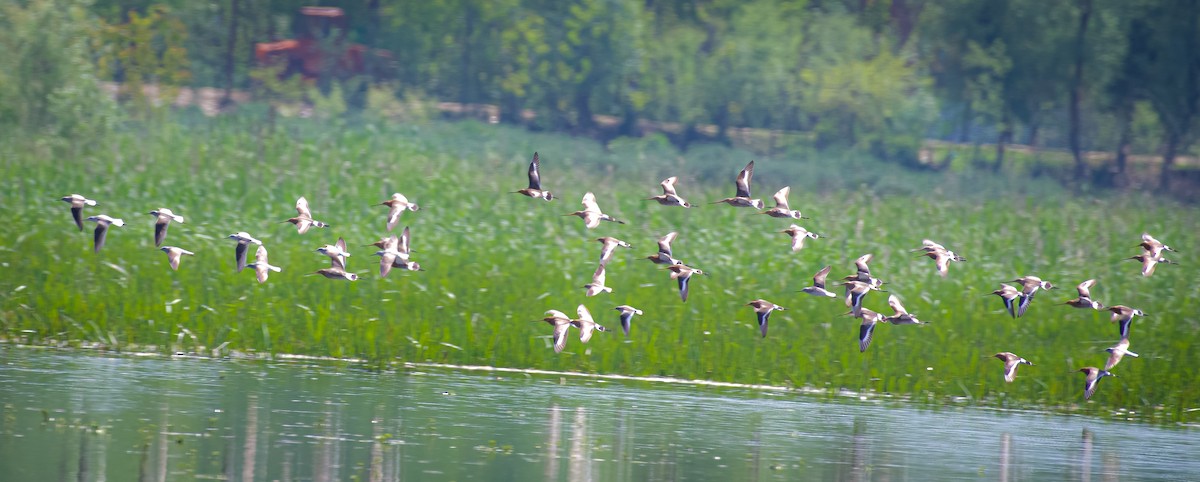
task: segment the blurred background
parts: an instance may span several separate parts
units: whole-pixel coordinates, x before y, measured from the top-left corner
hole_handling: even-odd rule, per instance
[[[56,143],[69,151],[129,121],[152,119],[168,110],[194,110],[209,116],[238,110],[273,125],[277,116],[319,116],[338,122],[468,117],[612,142],[624,138],[657,138],[683,151],[702,143],[727,144],[759,154],[850,152],[914,171],[975,170],[1050,178],[1070,188],[1094,187],[1169,192],[1184,199],[1196,199],[1200,178],[1194,147],[1200,124],[1200,3],[1187,0],[833,0],[679,1],[555,0],[351,1],[319,6],[307,1],[271,0],[4,0],[0,13],[0,136]]]

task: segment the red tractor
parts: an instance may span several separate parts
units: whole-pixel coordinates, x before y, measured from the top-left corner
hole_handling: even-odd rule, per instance
[[[299,73],[305,81],[313,81],[324,75],[343,78],[366,73],[366,56],[371,55],[376,63],[385,64],[392,58],[389,51],[378,49],[371,49],[361,44],[346,42],[346,18],[342,9],[335,7],[302,7],[300,13],[303,19],[299,29],[298,38],[255,44],[255,58],[260,65],[286,65],[280,72],[280,78],[286,78]]]

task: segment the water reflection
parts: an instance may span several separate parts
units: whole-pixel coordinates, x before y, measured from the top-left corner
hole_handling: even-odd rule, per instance
[[[587,381],[565,384],[534,378],[495,379],[466,374],[373,374],[329,366],[87,357],[0,349],[0,464],[5,482],[138,480],[151,481],[203,479],[305,481],[493,480],[602,481],[627,480],[853,480],[997,479],[1002,481],[1064,479],[1087,481],[1168,479],[1200,472],[1200,439],[1192,432],[1068,417],[990,412],[978,410],[939,411],[887,408],[869,404],[816,402],[799,397]],[[95,364],[122,389],[85,390]]]
[[[571,446],[568,461],[568,476],[571,481],[589,482],[593,480],[591,446],[588,437],[588,427],[587,412],[585,408],[579,407],[575,409],[571,438]]]
[[[548,420],[547,437],[544,452],[546,462],[544,470],[544,479],[548,481],[558,480],[559,460],[559,451],[558,449],[561,431],[561,412],[559,407],[555,404],[550,407]]]
[[[1012,437],[1010,433],[1006,432],[1001,434],[1000,445],[1000,451],[999,476],[1000,482],[1009,482],[1010,478],[1009,468],[1012,462]]]

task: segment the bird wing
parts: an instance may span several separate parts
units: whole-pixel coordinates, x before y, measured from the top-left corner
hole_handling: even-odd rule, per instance
[[[528,176],[529,182],[529,189],[541,190],[540,177],[539,171],[540,163],[539,155],[536,151],[529,166]]]
[[[769,317],[771,310],[765,311],[756,311],[757,319],[761,334],[765,338],[767,333]]]
[[[674,185],[677,180],[677,176],[672,176],[662,181],[660,185],[662,188],[664,195],[671,196],[677,196],[677,194]]]
[[[604,286],[606,278],[605,268],[605,264],[600,264],[595,271],[592,276],[592,283],[599,286]]]
[[[580,303],[577,308],[577,314],[581,320],[594,323],[592,316],[586,306]]]
[[[868,264],[873,258],[873,254],[866,254],[861,256],[855,260],[856,267],[858,272],[870,274],[870,270]]]
[[[295,204],[295,208],[298,214],[302,218],[311,218],[311,214],[308,202],[304,196],[298,198]]]
[[[826,284],[826,279],[831,270],[831,265],[827,265],[816,273],[813,278],[814,286],[824,289]]]
[[[1081,283],[1077,286],[1077,290],[1081,298],[1090,298],[1090,288],[1096,283],[1095,279],[1090,279]]]
[[[411,234],[410,229],[407,225],[398,239],[393,234],[393,239],[397,251],[404,254],[410,253]]]
[[[689,282],[690,276],[686,276],[680,275],[677,279],[678,284],[682,301],[686,302],[688,296],[689,288]]]
[[[776,203],[776,208],[784,210],[790,210],[788,203],[788,198],[790,191],[790,186],[785,186],[775,193],[773,197]]]
[[[387,219],[387,230],[390,231],[394,229],[398,222],[401,215],[405,209],[402,204],[392,204],[390,207]]]
[[[167,254],[170,266],[173,270],[177,270],[179,265],[182,254],[179,250],[168,250]]]
[[[751,196],[750,185],[754,167],[754,161],[750,161],[744,169],[740,171],[735,181],[736,187],[736,197],[748,198]]]
[[[268,262],[268,252],[265,246],[259,245],[256,251],[255,258],[256,263],[266,265]]]
[[[873,335],[876,325],[874,318],[869,318],[864,316],[861,325],[860,323],[859,338],[859,343],[860,353],[866,351],[869,347],[873,339]]]
[[[586,212],[590,212],[599,213],[601,212],[596,201],[595,196],[592,192],[586,192],[583,196],[581,202],[584,208],[583,210]]]
[[[632,311],[622,311],[620,315],[620,322],[624,333],[628,338],[631,326],[631,322],[634,312]]]
[[[108,230],[108,223],[102,221],[97,223],[97,225],[94,231],[94,252],[99,252],[104,245],[106,238],[106,234]]]
[[[658,239],[659,252],[665,254],[669,257],[673,257],[672,254],[671,243],[678,237],[678,233],[673,231],[668,233],[662,237]]]
[[[553,338],[554,349],[556,353],[561,353],[565,347],[568,329],[571,325],[568,323],[558,323],[554,325]]]
[[[1005,381],[1011,383],[1015,378],[1016,371],[1019,364],[1019,358],[1014,358],[1006,357],[1005,361],[1004,374]]]
[[[235,252],[236,267],[237,272],[243,271],[247,263],[248,248],[248,244],[240,242],[236,245]]]
[[[940,276],[945,276],[948,272],[948,266],[951,259],[952,259],[950,255],[942,251],[937,251],[935,257],[936,269]]]
[[[900,300],[894,295],[890,295],[888,301],[889,306],[894,310],[896,315],[907,315],[908,313],[905,309]]]
[[[77,207],[71,206],[71,212],[74,220],[80,231],[84,229],[83,228],[82,207]]]
[[[160,218],[155,225],[155,246],[161,246],[167,234],[167,230],[169,225],[169,218]]]

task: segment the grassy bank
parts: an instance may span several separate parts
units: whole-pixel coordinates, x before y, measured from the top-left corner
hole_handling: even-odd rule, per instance
[[[10,228],[0,232],[0,328],[10,341],[157,345],[166,352],[183,336],[185,350],[195,345],[250,351],[438,362],[649,375],[888,392],[938,404],[958,396],[980,404],[1053,409],[1151,420],[1196,422],[1200,403],[1196,268],[1190,257],[1198,243],[1199,209],[1149,197],[1069,198],[1049,182],[966,173],[922,176],[852,157],[801,152],[756,162],[755,194],[766,199],[782,185],[792,185],[791,204],[812,218],[801,224],[827,236],[792,254],[782,221],[709,202],[732,194],[732,176],[752,157],[742,152],[708,146],[682,154],[656,138],[614,142],[607,150],[588,141],[475,123],[337,127],[296,120],[268,134],[244,117],[180,121],[120,133],[76,158],[55,158],[32,143],[5,155],[0,197]],[[841,301],[796,294],[823,265],[833,265],[832,280],[853,272],[853,258],[874,252],[873,270],[928,326],[880,326],[867,353],[857,352],[858,321],[845,316]],[[1151,315],[1134,321],[1131,349],[1143,355],[1113,369],[1121,378],[1103,380],[1093,403],[1083,403],[1081,366],[1102,366],[1118,332],[1105,314],[1053,305],[1073,297],[1076,282],[1097,278],[1093,294],[1103,303],[1136,306]],[[422,206],[421,212],[403,214],[424,272],[396,272],[380,280],[374,248],[360,248],[386,234],[382,201],[397,190]],[[630,304],[643,310],[628,341],[618,332],[600,333],[584,346],[574,337],[560,356],[548,347],[549,326],[534,321],[548,308],[572,313],[583,302],[602,323],[618,329],[615,305]],[[711,274],[694,280],[688,303],[682,303],[668,274],[640,258],[655,252],[654,238],[678,230],[675,255]],[[1001,282],[1034,273],[1063,288],[1040,295],[1024,318],[1011,320],[991,292]],[[91,222],[79,233],[60,197],[77,191],[101,203],[85,212],[125,218],[127,227],[112,229],[102,253],[91,253]],[[263,240],[282,272],[260,285],[251,272],[234,273],[232,232],[246,231]],[[1162,266],[1153,277],[1142,278],[1132,257],[1143,230],[1182,250],[1180,266]],[[146,211],[168,206],[188,220],[172,227],[166,243],[197,252],[175,272],[153,245],[153,219]],[[306,275],[328,264],[315,250],[340,236],[352,246],[349,267],[363,276],[353,284]],[[584,298],[603,234],[633,243],[610,263],[607,283],[615,292]],[[927,236],[970,258],[943,279],[935,274],[932,261],[909,252]],[[535,149],[543,155],[543,183],[561,199],[548,204],[507,192],[523,187],[529,156]],[[594,191],[603,210],[630,223],[587,230],[571,213],[586,190]],[[645,201],[667,175],[680,175],[679,193],[700,206],[686,211]],[[286,220],[302,194],[330,228],[299,235]],[[790,309],[772,314],[769,337],[759,338],[747,300],[765,298]],[[1013,351],[1038,365],[1020,369],[1016,383],[1004,384],[998,351]],[[871,293],[865,306],[888,313],[885,294]]]

